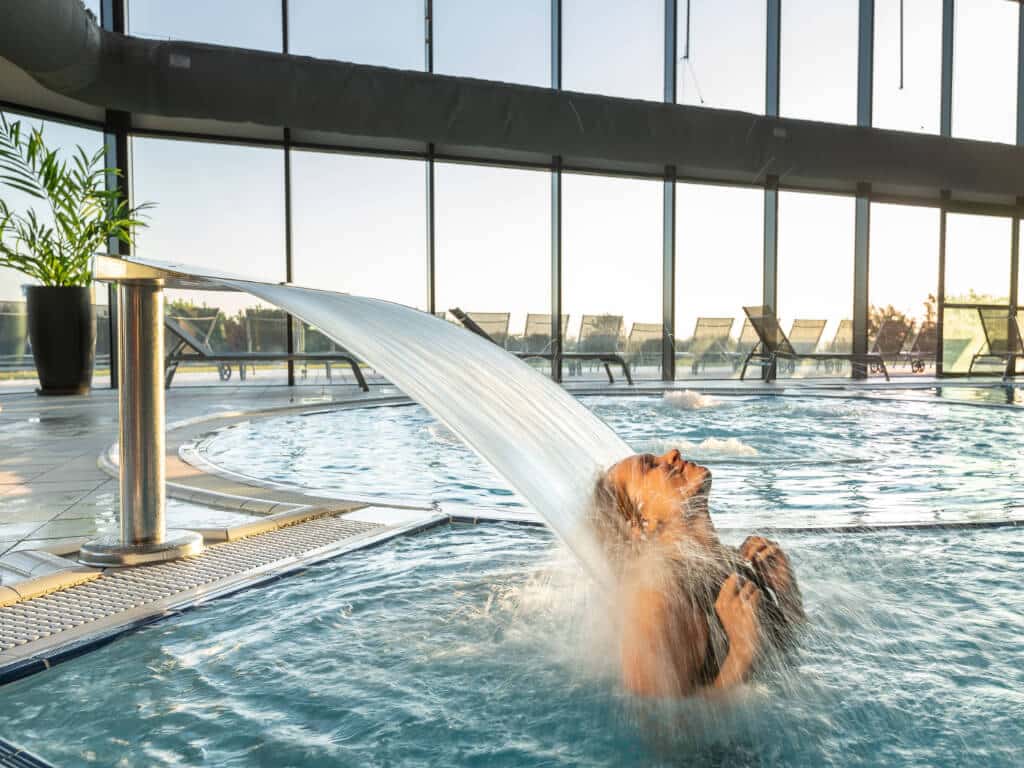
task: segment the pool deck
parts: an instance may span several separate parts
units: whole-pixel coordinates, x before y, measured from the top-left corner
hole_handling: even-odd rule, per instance
[[[245,421],[283,413],[409,402],[391,386],[373,386],[368,394],[346,385],[277,386],[255,387],[251,385],[175,388],[167,393],[167,481],[169,526],[201,532],[207,549],[199,557],[137,569],[95,569],[77,565],[74,557],[83,541],[118,528],[117,397],[112,390],[98,390],[86,397],[40,398],[32,394],[0,395],[0,525],[0,683],[37,671],[133,628],[221,595],[271,580],[317,561],[451,520],[480,521],[496,517],[484,511],[376,503],[372,500],[328,498],[230,473],[210,464],[192,446],[208,433]],[[828,381],[738,382],[677,382],[670,387],[722,395],[781,394],[931,398],[939,394],[962,403],[1019,408],[1024,390],[1004,387],[991,379],[945,381],[916,377],[884,384]],[[577,394],[657,394],[667,386],[653,380],[632,386],[584,382],[567,387]],[[541,523],[532,512],[500,516],[528,523]]]

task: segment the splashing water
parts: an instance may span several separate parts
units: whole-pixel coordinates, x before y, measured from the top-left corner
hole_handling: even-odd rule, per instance
[[[526,498],[599,581],[609,581],[606,560],[584,517],[595,480],[602,471],[633,452],[626,443],[590,411],[557,385],[496,345],[436,317],[408,307],[384,301],[291,286],[277,286],[218,277],[217,282],[245,291],[284,309],[317,328],[372,367],[432,413],[463,440]]]
[[[706,395],[690,390],[684,390],[682,391],[671,391],[664,394],[663,399],[667,404],[682,410],[693,410],[716,407],[720,405],[719,401],[708,395]]]

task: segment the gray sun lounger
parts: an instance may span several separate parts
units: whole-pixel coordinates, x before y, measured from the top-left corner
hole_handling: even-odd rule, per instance
[[[676,359],[687,359],[691,361],[691,372],[694,376],[699,373],[701,366],[705,367],[709,361],[729,362],[734,354],[727,349],[734,318],[719,318],[699,317],[696,322],[693,335],[687,342],[686,348],[676,352]]]
[[[247,362],[266,362],[313,361],[327,363],[337,361],[348,363],[358,384],[363,392],[368,391],[368,386],[357,361],[348,354],[338,353],[299,353],[247,352],[227,353],[214,351],[209,342],[216,316],[210,324],[210,328],[202,335],[193,324],[194,319],[165,316],[165,326],[171,337],[165,359],[165,387],[170,388],[179,364],[187,362],[209,362],[218,364],[218,372],[222,382],[231,378],[231,363],[238,365],[241,379],[245,379],[244,367]]]
[[[1010,314],[1008,308],[984,308],[979,307],[978,311],[985,336],[985,349],[973,356],[967,373],[972,374],[975,364],[980,360],[997,360],[1005,363],[1003,378],[1008,378],[1015,375],[1013,368],[1016,357],[1024,357],[1024,341],[1016,316]]]
[[[562,360],[586,360],[600,362],[603,366],[610,383],[614,383],[614,378],[610,366],[614,364],[620,367],[628,383],[632,385],[633,381],[628,363],[619,354],[596,352],[592,353],[580,352],[568,352],[562,354]],[[448,311],[460,321],[466,329],[492,342],[496,343],[483,328],[478,325],[470,316],[456,306]],[[538,358],[553,361],[553,353],[549,352],[539,353],[525,351],[512,353],[521,359]]]
[[[875,353],[862,354],[833,352],[799,352],[782,330],[772,309],[762,305],[744,307],[744,311],[749,319],[759,338],[758,344],[750,351],[744,361],[740,378],[744,379],[747,366],[752,363],[767,369],[766,381],[775,381],[779,360],[796,362],[801,359],[821,361],[839,361],[844,360],[878,365],[888,381],[889,375],[882,357]]]
[[[552,314],[539,314],[529,313],[526,317],[523,335],[521,339],[519,353],[528,353],[533,356],[551,353],[552,337],[551,333],[552,327]],[[561,317],[561,335],[564,340],[568,330],[569,316],[564,313]]]
[[[634,322],[628,335],[626,349],[632,366],[643,365],[660,365],[663,335],[663,328],[661,324],[655,323],[646,323]]]
[[[935,323],[930,321],[924,321],[915,335],[906,342],[900,357],[908,363],[913,373],[923,373],[929,360],[934,363],[937,352],[937,327]]]

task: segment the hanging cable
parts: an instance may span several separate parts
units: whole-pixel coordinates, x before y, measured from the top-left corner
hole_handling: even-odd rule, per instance
[[[904,0],[899,0],[899,90],[903,90],[904,84]]]

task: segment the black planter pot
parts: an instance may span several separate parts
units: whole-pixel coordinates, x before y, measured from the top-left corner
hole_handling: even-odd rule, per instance
[[[26,291],[29,338],[40,384],[37,395],[65,395],[88,394],[90,390],[95,356],[96,328],[95,310],[91,302],[91,290],[86,287],[27,286]]]

